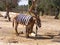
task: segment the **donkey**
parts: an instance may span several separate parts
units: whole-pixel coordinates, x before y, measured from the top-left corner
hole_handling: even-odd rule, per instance
[[[21,24],[26,26],[26,37],[29,37],[29,34],[33,32],[33,27],[35,23],[40,29],[41,25],[41,21],[39,17],[40,16],[34,16],[22,14],[18,15],[17,16],[13,18],[13,28],[14,26],[14,21],[15,23],[15,27],[16,35],[20,35],[19,34],[17,30],[18,24]]]

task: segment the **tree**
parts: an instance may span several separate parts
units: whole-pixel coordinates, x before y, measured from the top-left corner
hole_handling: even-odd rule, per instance
[[[54,5],[56,8],[56,12],[55,19],[60,19],[58,18],[60,9],[59,10],[60,6],[60,0],[54,0],[54,4],[56,5]]]
[[[16,3],[20,0],[0,0],[4,3],[6,11],[6,15],[5,18],[9,17],[8,18],[9,22],[11,20],[9,15],[9,11],[11,11],[11,9],[16,7],[18,3]]]
[[[38,4],[37,6],[37,0],[29,0],[29,11],[30,15],[32,12],[34,15],[38,15],[39,10],[38,12],[37,8]]]
[[[59,13],[60,8],[59,10],[60,6],[60,0],[40,0],[40,3],[38,3],[39,5],[39,9],[41,9],[42,10],[43,8],[43,12],[48,14],[55,15],[55,19],[58,19]],[[39,1],[38,0],[38,2],[39,2]]]

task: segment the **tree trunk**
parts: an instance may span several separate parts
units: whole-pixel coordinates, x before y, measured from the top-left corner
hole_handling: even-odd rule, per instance
[[[42,14],[41,13],[42,17],[44,14],[44,10],[43,9],[41,10]]]
[[[35,7],[36,0],[34,1],[32,0],[32,4],[30,8],[29,9],[29,13],[33,13],[34,15],[34,13],[35,9],[34,11]]]
[[[57,8],[55,14],[56,12],[55,17],[55,19],[60,19],[58,18],[59,14],[59,8]]]
[[[9,21],[11,21],[9,14],[9,9],[5,10],[7,11],[6,14]]]
[[[6,14],[5,18],[8,18],[9,21],[11,21],[9,14],[10,9],[8,8],[10,7],[6,7]]]

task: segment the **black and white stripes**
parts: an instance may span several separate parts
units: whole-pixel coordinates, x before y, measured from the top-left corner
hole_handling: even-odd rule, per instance
[[[17,20],[16,18],[17,22],[20,22],[21,24],[28,25],[28,24],[30,20],[31,18],[32,20],[32,16],[31,15],[27,15],[22,14],[18,15]]]

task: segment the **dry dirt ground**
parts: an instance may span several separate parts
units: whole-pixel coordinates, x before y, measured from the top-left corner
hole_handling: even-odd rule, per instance
[[[41,18],[42,27],[41,28],[39,28],[39,30],[38,30],[38,36],[37,37],[34,37],[34,36],[33,37],[30,35],[30,38],[27,38],[25,37],[25,26],[22,25],[19,25],[19,27],[18,27],[18,32],[23,31],[24,32],[24,34],[21,34],[18,36],[15,35],[15,31],[14,28],[12,27],[12,21],[11,22],[8,22],[8,20],[3,17],[0,17],[0,45],[60,45],[60,35],[59,34],[60,34],[60,20],[56,20],[56,19],[54,19],[54,16],[46,16],[45,15],[40,17]],[[12,20],[12,18],[15,14],[14,15],[13,14],[11,15],[11,20]],[[34,31],[35,31],[35,26],[34,26]],[[54,37],[53,36],[54,36]],[[53,37],[53,38],[52,38]]]

